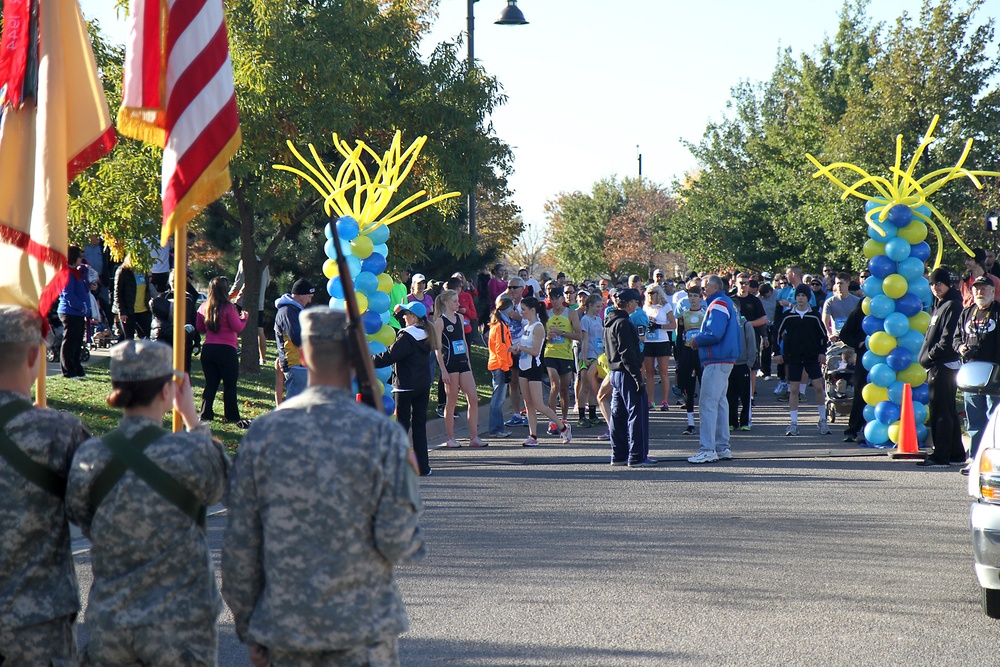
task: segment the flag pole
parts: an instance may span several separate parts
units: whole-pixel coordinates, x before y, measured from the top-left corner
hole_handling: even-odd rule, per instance
[[[46,383],[47,369],[47,352],[46,345],[44,342],[40,344],[40,354],[38,375],[36,381],[36,389],[35,404],[40,407],[47,407]]]
[[[186,333],[185,329],[187,308],[187,230],[186,225],[179,225],[175,231],[174,236],[174,291],[173,334],[173,364],[175,369],[181,373],[185,372],[186,343]],[[179,432],[183,427],[181,414],[175,408],[173,412],[173,432]]]

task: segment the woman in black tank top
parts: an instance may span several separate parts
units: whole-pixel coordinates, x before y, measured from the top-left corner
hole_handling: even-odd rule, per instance
[[[454,417],[459,391],[465,394],[468,404],[468,420],[470,432],[470,447],[479,448],[489,446],[478,437],[478,397],[474,378],[469,361],[468,349],[464,331],[464,323],[457,311],[459,305],[457,292],[451,290],[443,290],[435,301],[435,311],[439,316],[434,321],[434,327],[441,340],[441,348],[437,353],[443,381],[445,382],[447,398],[444,417],[447,435],[446,448],[457,448],[461,446],[454,436]]]

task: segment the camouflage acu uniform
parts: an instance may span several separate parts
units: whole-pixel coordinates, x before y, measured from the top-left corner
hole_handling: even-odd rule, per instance
[[[312,385],[301,394],[283,403],[277,411],[256,420],[241,444],[227,488],[228,525],[225,532],[222,559],[223,595],[233,613],[239,638],[268,647],[275,667],[291,664],[398,665],[397,636],[408,629],[407,616],[392,574],[394,564],[418,560],[424,554],[417,472],[408,459],[408,438],[400,427],[380,413],[356,402],[347,389]]]
[[[93,582],[87,608],[87,625],[90,637],[84,664],[106,665],[131,664],[158,665],[215,665],[217,660],[217,633],[215,622],[221,607],[204,530],[129,469],[96,509],[89,498],[94,481],[112,459],[111,451],[96,437],[81,445],[71,470],[67,492],[67,510],[92,543]],[[188,489],[207,507],[221,499],[230,462],[220,446],[207,432],[168,433],[145,450],[146,457]],[[146,417],[125,416],[118,426],[127,438],[156,422]]]
[[[77,581],[71,553],[70,534],[63,500],[29,481],[0,457],[0,610],[0,663],[33,665],[76,664],[75,628],[74,623],[79,607]],[[32,459],[65,479],[74,453],[89,434],[78,419],[67,414],[40,408],[31,408],[8,422],[5,432],[18,447]],[[31,403],[30,397],[11,391],[0,391],[0,407],[18,399]]]

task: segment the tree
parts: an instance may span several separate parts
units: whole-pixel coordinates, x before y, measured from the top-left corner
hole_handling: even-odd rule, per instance
[[[529,275],[534,276],[542,268],[548,248],[544,232],[536,227],[529,227],[522,232],[513,246],[504,257],[506,264],[513,267],[527,267]]]

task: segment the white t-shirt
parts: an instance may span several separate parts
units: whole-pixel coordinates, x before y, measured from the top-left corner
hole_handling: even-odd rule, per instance
[[[533,293],[532,293],[535,298],[541,298],[540,295],[541,287],[537,280],[531,277],[525,280],[525,287],[529,287],[533,288]]]
[[[654,322],[661,327],[655,330],[647,329],[645,342],[664,342],[669,341],[668,331],[673,330],[673,327],[668,329],[668,314],[672,311],[671,306],[650,305],[646,304],[643,309],[652,324]]]
[[[537,321],[530,325],[525,325],[521,335],[520,344],[523,349],[529,350],[534,348],[536,342],[544,338],[545,334],[545,326]],[[530,369],[532,365],[532,358],[527,352],[520,354],[519,361],[519,369],[525,371]],[[535,357],[536,361],[539,358]]]

